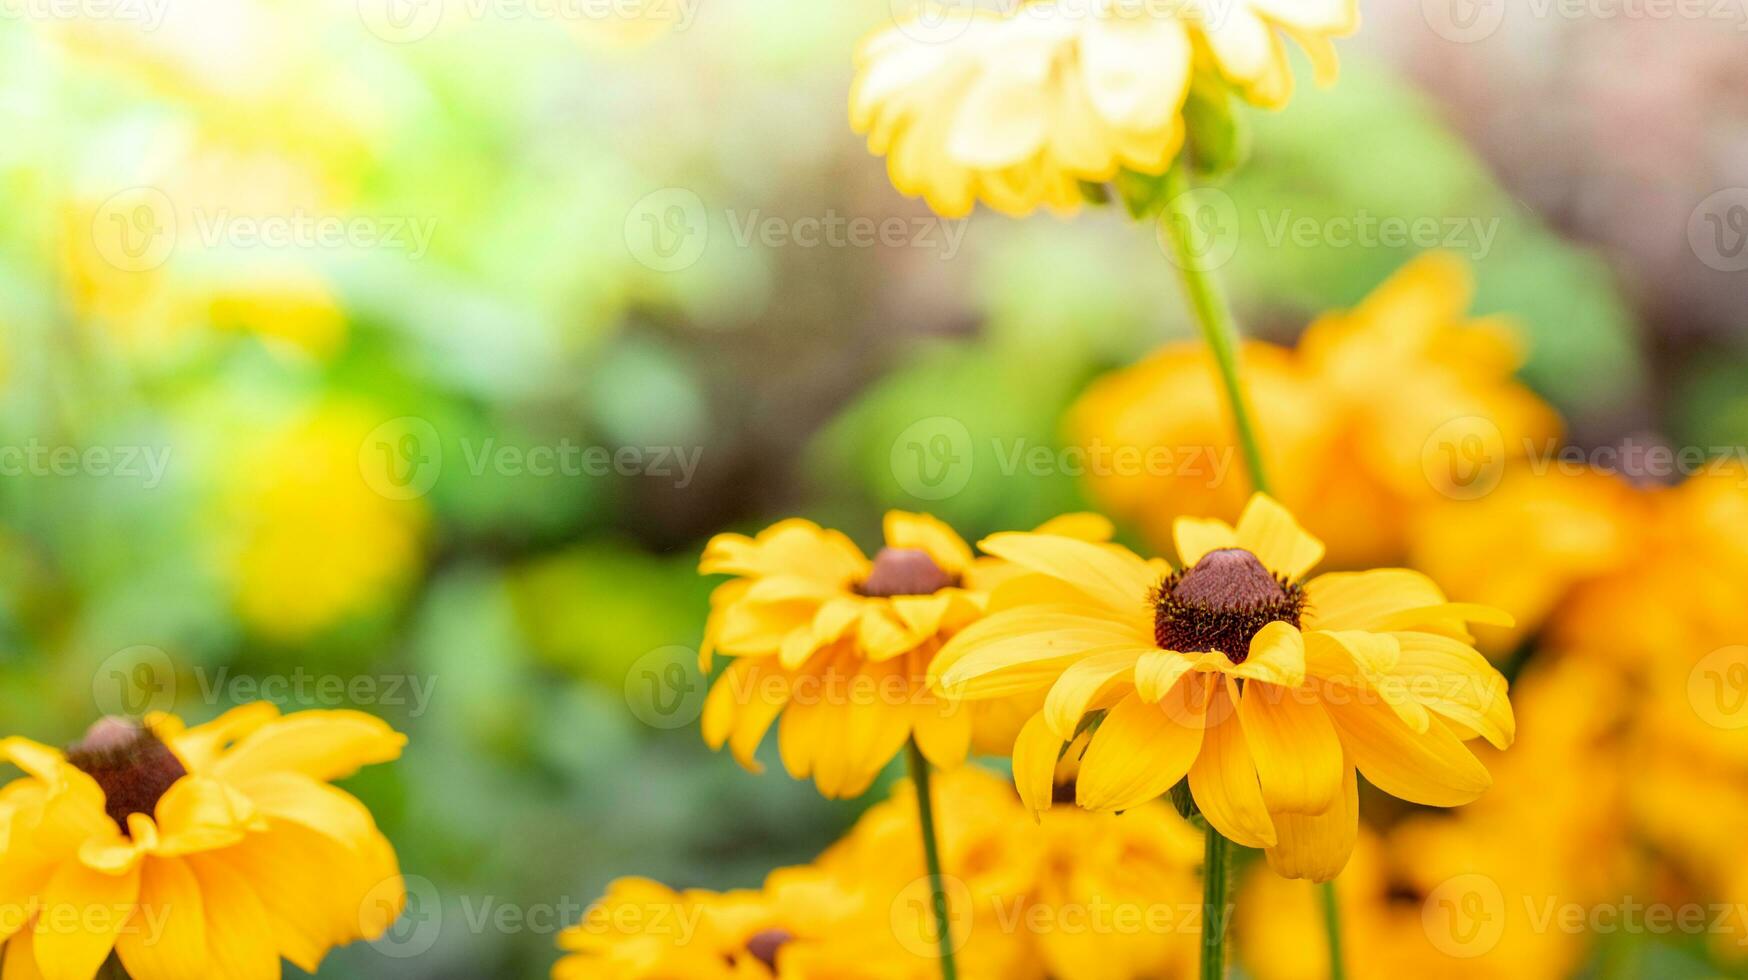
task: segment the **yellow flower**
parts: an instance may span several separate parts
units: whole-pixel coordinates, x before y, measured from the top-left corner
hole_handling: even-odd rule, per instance
[[[812,777],[822,794],[834,798],[860,796],[909,739],[913,738],[931,763],[945,769],[962,763],[972,748],[1006,753],[1024,719],[1012,704],[994,700],[971,708],[941,697],[928,688],[928,668],[944,640],[981,616],[989,589],[1017,574],[1002,562],[977,557],[956,533],[933,517],[894,511],[885,516],[884,546],[871,562],[846,536],[803,520],[786,520],[751,538],[737,534],[718,535],[705,549],[700,572],[738,576],[715,590],[701,658],[707,673],[717,652],[734,658],[706,699],[702,724],[705,741],[716,750],[726,744],[745,768],[762,771],[753,754],[780,714],[779,749],[785,768],[796,780]],[[1071,515],[1044,527],[1063,534],[1108,538],[1111,525],[1088,515]]]
[[[1522,358],[1510,324],[1495,318],[1469,319],[1465,313],[1473,292],[1472,278],[1460,258],[1432,252],[1407,265],[1353,311],[1327,314],[1309,326],[1295,351],[1259,342],[1246,343],[1241,357],[1254,390],[1253,407],[1280,497],[1317,534],[1331,542],[1330,564],[1339,568],[1359,568],[1405,561],[1411,522],[1424,508],[1453,499],[1473,499],[1486,493],[1500,466],[1523,458],[1532,447],[1552,444],[1561,427],[1554,411],[1512,377]],[[1070,413],[1067,426],[1071,444],[1154,454],[1166,447],[1171,465],[1094,472],[1089,491],[1114,516],[1137,523],[1163,549],[1175,515],[1198,512],[1231,519],[1243,502],[1234,471],[1237,447],[1215,374],[1197,345],[1184,343],[1095,382]]]
[[[362,803],[327,783],[398,756],[406,740],[379,720],[356,712],[306,712],[283,717],[268,703],[234,709],[210,724],[188,728],[171,716],[153,716],[144,726],[106,717],[65,753],[15,736],[0,742],[0,755],[27,774],[0,789],[0,927],[7,980],[90,980],[113,953],[134,980],[185,980],[190,977],[277,978],[283,958],[312,973],[332,946],[381,936],[400,913],[405,897],[394,853]]]
[[[718,893],[701,890],[678,892],[647,879],[629,878],[613,882],[605,896],[588,910],[583,921],[560,934],[559,945],[567,953],[553,969],[553,980],[769,980],[777,975],[778,955],[789,956],[792,945],[813,934],[807,924],[839,914],[845,900],[834,892],[829,879],[796,868],[773,873],[765,890]]]
[[[233,518],[224,525],[232,583],[241,615],[256,628],[279,639],[300,640],[379,604],[414,572],[427,514],[418,499],[400,499],[385,492],[397,488],[387,469],[402,465],[370,450],[375,419],[360,406],[327,405],[270,433],[244,451],[244,458],[225,477],[230,483],[227,505]]]
[[[982,548],[1052,580],[991,595],[991,615],[955,636],[936,661],[939,688],[953,697],[972,699],[1048,689],[1045,709],[1026,724],[1013,751],[1020,796],[1036,811],[1051,805],[1058,758],[1090,716],[1098,723],[1080,761],[1075,798],[1087,809],[1122,811],[1156,798],[1185,778],[1202,813],[1221,833],[1245,846],[1263,848],[1281,875],[1326,880],[1339,872],[1353,846],[1357,820],[1356,768],[1384,792],[1419,804],[1450,807],[1472,802],[1490,785],[1487,771],[1463,743],[1479,736],[1502,748],[1512,741],[1515,725],[1503,678],[1473,647],[1466,622],[1509,624],[1509,618],[1486,607],[1450,602],[1427,577],[1399,568],[1305,578],[1325,551],[1277,502],[1259,493],[1249,503],[1235,528],[1217,519],[1180,519],[1175,534],[1183,571],[1116,547],[1036,533],[995,535]]]
[[[1108,182],[1122,169],[1157,175],[1170,165],[1184,141],[1184,108],[1194,75],[1223,79],[1256,104],[1276,106],[1286,103],[1293,85],[1288,56],[1278,31],[1295,38],[1312,56],[1322,80],[1333,79],[1337,68],[1330,38],[1351,33],[1359,24],[1356,0],[1184,0],[1159,10],[1118,0],[1034,0],[1002,14],[971,10],[943,25],[918,14],[864,41],[850,100],[852,125],[876,154],[885,155],[893,184],[949,218],[967,215],[978,199],[1001,212],[1022,216],[1042,206],[1071,213],[1081,202],[1080,182]]]
[[[1503,609],[1518,621],[1514,629],[1489,631],[1484,648],[1489,653],[1510,653],[1543,624],[1575,589],[1623,569],[1634,557],[1632,530],[1643,509],[1639,496],[1625,482],[1601,473],[1534,472],[1526,465],[1507,468],[1498,487],[1479,499],[1446,501],[1422,508],[1409,520],[1409,564],[1470,599]],[[1511,554],[1510,562],[1489,560],[1498,555]]]

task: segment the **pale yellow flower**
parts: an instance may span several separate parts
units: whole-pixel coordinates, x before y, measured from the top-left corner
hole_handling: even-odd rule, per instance
[[[1330,38],[1353,32],[1358,21],[1356,0],[1165,0],[1155,3],[1120,0],[1034,0],[1003,13],[963,11],[940,25],[920,14],[879,32],[863,43],[850,102],[853,128],[867,135],[870,151],[887,157],[890,177],[900,192],[923,197],[934,210],[951,218],[966,215],[979,200],[1004,213],[1022,215],[1043,207],[1070,213],[1081,203],[1080,182],[1108,182],[1122,169],[1158,175],[1172,163],[1185,139],[1184,106],[1196,74],[1221,78],[1258,105],[1281,105],[1291,95],[1292,77],[1282,32],[1304,45],[1326,80],[1337,70]]]

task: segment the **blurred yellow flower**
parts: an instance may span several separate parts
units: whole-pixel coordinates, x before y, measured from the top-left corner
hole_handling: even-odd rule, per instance
[[[171,716],[154,716],[143,727],[118,718],[104,718],[65,753],[15,736],[0,742],[0,755],[27,774],[0,789],[0,928],[7,978],[90,980],[113,954],[134,980],[184,980],[191,977],[278,978],[283,958],[313,973],[331,947],[384,934],[406,900],[393,850],[361,803],[327,783],[399,756],[406,739],[377,719],[354,712],[308,712],[282,717],[271,704],[256,703],[233,710],[210,724],[188,728]]]
[[[1481,647],[1492,655],[1511,652],[1541,627],[1573,590],[1621,570],[1636,558],[1634,542],[1644,509],[1640,496],[1626,482],[1602,473],[1535,472],[1521,463],[1506,470],[1496,490],[1474,500],[1445,500],[1419,509],[1409,521],[1409,564],[1469,599],[1503,609],[1518,621],[1514,628],[1488,631]],[[1509,563],[1492,560],[1500,554],[1510,554]]]
[[[718,893],[701,890],[678,892],[647,879],[631,878],[614,881],[603,898],[589,908],[581,922],[563,931],[558,944],[566,953],[551,972],[555,980],[768,980],[777,976],[778,957],[812,934],[806,924],[841,914],[846,900],[837,894],[830,880],[802,869],[786,869],[773,874],[764,890]]]
[[[933,517],[894,511],[885,516],[884,545],[871,562],[846,536],[803,520],[786,520],[753,536],[719,534],[706,548],[699,570],[738,576],[715,590],[701,658],[707,674],[717,652],[735,658],[711,689],[704,708],[703,735],[713,749],[727,745],[745,768],[762,771],[753,753],[780,714],[779,748],[786,769],[795,779],[813,778],[821,793],[834,798],[859,796],[911,738],[934,766],[957,767],[972,748],[1005,754],[1033,705],[1017,708],[998,700],[972,707],[943,698],[928,688],[928,668],[944,640],[982,615],[988,589],[1019,574],[1003,562],[977,556],[955,532]],[[1087,515],[1072,515],[1045,526],[1066,534],[1109,537],[1110,523]]]
[[[1213,519],[1181,519],[1175,531],[1182,572],[1121,549],[1047,534],[999,534],[981,543],[986,552],[1027,567],[1050,581],[992,594],[990,615],[949,640],[934,668],[939,689],[966,700],[1048,689],[1045,709],[1028,722],[1013,751],[1016,783],[1029,809],[1043,810],[1052,803],[1059,756],[1092,715],[1098,723],[1080,761],[1075,800],[1087,809],[1124,811],[1158,797],[1185,778],[1201,812],[1223,835],[1245,846],[1263,848],[1281,875],[1327,880],[1339,872],[1352,848],[1358,820],[1355,769],[1393,796],[1432,806],[1457,806],[1476,800],[1491,782],[1487,771],[1463,743],[1481,736],[1500,748],[1510,744],[1516,729],[1503,678],[1473,648],[1466,622],[1509,624],[1509,618],[1487,607],[1450,602],[1428,578],[1402,569],[1332,574],[1304,580],[1325,551],[1277,502],[1259,493],[1234,527]]]
[[[1408,264],[1353,311],[1325,315],[1309,326],[1294,352],[1258,342],[1246,343],[1242,356],[1270,470],[1281,481],[1277,492],[1313,532],[1330,541],[1332,566],[1350,568],[1402,563],[1405,559],[1413,517],[1430,504],[1483,496],[1508,464],[1558,437],[1558,415],[1512,376],[1522,359],[1508,322],[1466,318],[1474,284],[1463,261],[1445,253],[1429,253]],[[1243,467],[1233,463],[1237,445],[1211,363],[1195,344],[1182,344],[1095,382],[1067,416],[1068,442],[1170,463],[1090,472],[1087,489],[1113,516],[1139,524],[1156,547],[1164,547],[1173,517],[1190,512],[1232,518],[1242,504]]]
[[[411,575],[417,565],[427,515],[419,501],[381,492],[396,485],[383,468],[401,465],[370,452],[370,436],[377,420],[362,406],[330,404],[265,435],[257,445],[245,446],[233,472],[223,528],[237,604],[244,618],[260,631],[285,640],[300,640],[375,606]]]
[[[1023,215],[1042,207],[1070,213],[1082,202],[1080,183],[1110,181],[1123,169],[1158,175],[1170,165],[1184,142],[1183,112],[1194,75],[1224,79],[1252,102],[1273,107],[1288,101],[1293,77],[1280,33],[1294,37],[1311,55],[1322,80],[1332,80],[1337,69],[1331,38],[1351,33],[1358,25],[1357,0],[1185,0],[1157,5],[1119,0],[1033,0],[1001,14],[964,8],[941,17],[919,12],[872,36],[862,45],[850,105],[852,125],[876,154],[886,156],[893,185],[950,218],[969,214],[977,200],[1007,214]]]

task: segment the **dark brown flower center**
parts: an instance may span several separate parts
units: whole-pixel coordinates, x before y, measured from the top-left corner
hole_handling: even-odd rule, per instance
[[[955,578],[939,566],[927,552],[920,549],[887,547],[880,550],[873,561],[870,573],[857,589],[861,594],[874,597],[886,597],[906,595],[929,595],[956,584]]]
[[[1219,651],[1235,664],[1243,663],[1248,656],[1251,639],[1270,622],[1284,622],[1298,628],[1306,602],[1302,587],[1270,572],[1255,555],[1245,549],[1229,548],[1208,552],[1190,569],[1174,573],[1159,586],[1154,596],[1156,644],[1162,649],[1188,653]]]
[[[757,933],[746,942],[746,948],[752,956],[772,971],[776,971],[776,960],[779,949],[796,938],[789,931],[779,928],[772,928]]]
[[[149,730],[130,721],[111,716],[94,723],[81,741],[69,747],[66,754],[68,762],[93,778],[105,794],[107,815],[126,833],[128,816],[135,813],[153,814],[159,799],[188,772],[171,749]]]

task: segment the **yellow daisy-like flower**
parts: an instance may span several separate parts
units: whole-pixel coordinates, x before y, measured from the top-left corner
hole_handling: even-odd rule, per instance
[[[1435,251],[1407,264],[1353,310],[1328,313],[1309,325],[1295,350],[1255,341],[1243,346],[1242,357],[1270,471],[1279,475],[1278,495],[1311,530],[1329,541],[1333,567],[1360,568],[1407,562],[1414,521],[1430,507],[1484,498],[1495,489],[1504,467],[1517,464],[1535,449],[1554,446],[1562,426],[1555,411],[1513,376],[1524,356],[1514,328],[1502,318],[1469,316],[1474,277],[1461,258]],[[1090,473],[1087,489],[1111,515],[1138,524],[1157,548],[1165,548],[1178,514],[1194,513],[1233,518],[1245,501],[1227,475],[1239,446],[1208,355],[1199,344],[1174,344],[1142,362],[1096,380],[1067,415],[1069,442],[1092,449],[1145,453],[1170,450],[1162,464]]]
[[[1011,702],[989,701],[967,707],[930,690],[928,668],[945,640],[982,615],[988,590],[1020,573],[1003,562],[978,557],[952,529],[933,517],[894,511],[885,516],[884,546],[871,561],[845,535],[799,519],[784,521],[754,536],[720,534],[707,545],[699,570],[738,576],[715,590],[701,658],[707,674],[717,653],[735,658],[709,692],[702,719],[703,736],[713,749],[727,745],[745,768],[762,771],[753,753],[780,715],[779,750],[786,770],[796,779],[813,778],[822,794],[834,798],[859,796],[911,738],[935,767],[950,768],[962,763],[972,747],[1006,753],[1033,704],[1019,714]],[[1053,533],[1094,540],[1110,537],[1109,522],[1087,515],[1069,515],[1043,527]]]
[[[1047,577],[1051,583],[993,594],[990,615],[950,640],[935,665],[939,689],[969,699],[1048,689],[1045,706],[1022,730],[1014,750],[1015,778],[1022,798],[1036,811],[1051,805],[1058,758],[1092,715],[1097,724],[1079,764],[1076,801],[1090,810],[1126,810],[1156,798],[1184,779],[1201,812],[1224,836],[1265,851],[1283,876],[1326,880],[1339,872],[1353,847],[1357,822],[1357,770],[1378,788],[1411,802],[1446,807],[1471,803],[1489,786],[1489,774],[1464,743],[1479,736],[1503,748],[1516,730],[1504,679],[1473,647],[1467,622],[1510,624],[1510,618],[1490,608],[1452,602],[1425,576],[1399,568],[1305,578],[1325,549],[1271,497],[1252,497],[1236,527],[1211,519],[1180,519],[1175,534],[1182,570],[1122,549],[1044,534],[1002,534],[982,542],[984,550]]]
[[[1031,0],[1004,14],[969,10],[940,24],[918,14],[872,36],[862,47],[850,102],[852,124],[876,154],[887,156],[890,176],[899,191],[920,197],[948,218],[967,215],[979,199],[1001,212],[1022,216],[1042,206],[1069,213],[1081,203],[1080,182],[1108,182],[1122,169],[1159,175],[1170,165],[1185,140],[1184,107],[1196,74],[1218,77],[1256,104],[1279,107],[1290,97],[1293,80],[1282,32],[1295,39],[1311,54],[1321,80],[1332,80],[1337,70],[1331,38],[1351,33],[1358,25],[1357,0],[1188,0],[1156,6],[1115,0]]]
[[[605,896],[588,910],[583,920],[560,934],[559,945],[566,953],[551,973],[556,980],[771,980],[778,975],[778,956],[792,957],[794,948],[819,933],[820,925],[842,915],[849,903],[828,877],[799,867],[774,872],[764,889],[719,893],[701,890],[678,892],[648,879],[630,878],[613,882]]]
[[[188,728],[171,716],[153,716],[144,727],[116,718],[103,719],[65,753],[15,736],[0,742],[0,755],[27,774],[0,789],[0,931],[7,980],[90,980],[113,954],[134,980],[187,980],[192,977],[278,978],[283,958],[313,973],[331,947],[381,936],[399,915],[405,898],[394,851],[362,803],[328,784],[365,766],[397,759],[406,739],[375,718],[351,711],[307,712],[282,717],[271,704],[257,703],[233,710],[210,724]]]

